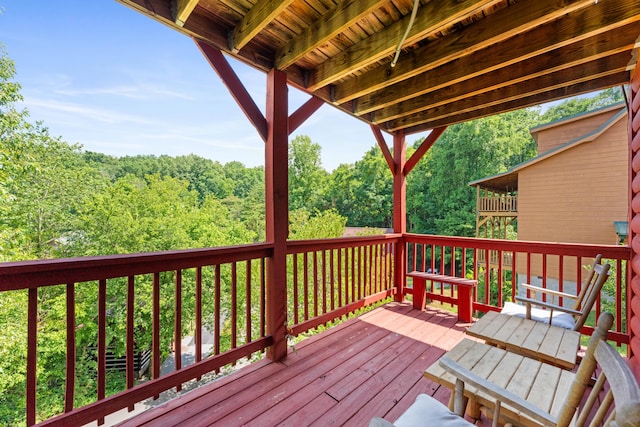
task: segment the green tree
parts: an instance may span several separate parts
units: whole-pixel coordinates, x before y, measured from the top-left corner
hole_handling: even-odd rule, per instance
[[[332,209],[323,211],[316,211],[315,215],[310,215],[308,210],[301,209],[290,212],[289,217],[290,222],[289,235],[289,240],[297,240],[320,239],[341,237],[344,233],[347,219],[339,214],[336,210]]]
[[[299,135],[292,140],[289,146],[288,177],[289,187],[289,210],[304,209],[313,210],[320,207],[323,196],[326,183],[327,173],[323,168],[321,162],[321,148],[319,144],[313,143],[309,137],[304,135]]]
[[[619,87],[614,87],[602,91],[593,96],[587,97],[576,97],[568,99],[556,105],[549,108],[540,118],[540,123],[547,123],[606,106],[624,100],[622,89]]]
[[[521,162],[535,155],[535,142],[528,131],[538,120],[538,111],[525,109],[455,125],[448,128],[408,177],[407,203],[411,230],[418,233],[467,236],[473,236],[475,231],[475,195],[473,189],[467,185],[470,181],[506,171],[513,165]]]
[[[352,226],[363,226],[387,228],[392,226],[393,216],[393,178],[382,152],[378,147],[374,146],[364,155],[363,159],[355,163],[353,174],[353,208],[348,217],[348,224]]]

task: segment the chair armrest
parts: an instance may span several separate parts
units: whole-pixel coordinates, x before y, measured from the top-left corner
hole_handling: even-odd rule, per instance
[[[482,392],[497,400],[497,402],[506,404],[516,410],[521,412],[544,425],[549,424],[556,424],[557,419],[520,397],[509,391],[502,388],[487,380],[482,378],[444,355],[438,360],[441,367],[465,383],[476,388],[478,392]]]
[[[515,296],[516,301],[526,304],[530,304],[556,311],[567,313],[576,316],[581,316],[583,313],[577,310],[571,308],[560,306],[555,304],[529,298],[525,297]]]
[[[537,292],[543,293],[549,295],[576,300],[578,299],[578,296],[571,294],[550,289],[544,288],[529,284],[521,283],[520,286],[533,292],[539,293]]]

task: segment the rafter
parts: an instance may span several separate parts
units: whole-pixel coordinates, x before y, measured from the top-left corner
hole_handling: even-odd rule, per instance
[[[315,90],[346,76],[360,68],[364,67],[392,54],[408,25],[409,15],[382,31],[376,33],[353,46],[336,56],[327,60],[314,70],[308,89]],[[427,34],[434,33],[455,22],[470,12],[490,4],[496,3],[496,0],[471,0],[455,1],[449,0],[445,2],[430,2],[425,5],[421,5],[415,21],[405,42],[408,44]]]
[[[304,30],[300,35],[292,39],[284,46],[276,52],[275,59],[275,67],[279,69],[285,69],[303,56],[354,24],[364,16],[376,9],[380,8],[380,4],[379,0],[351,0],[340,3],[329,13]]]
[[[575,72],[567,73],[562,71],[533,79],[524,84],[518,84],[505,87],[470,97],[442,106],[435,107],[394,120],[380,124],[382,128],[391,131],[414,126],[465,113],[479,110],[485,108],[498,107],[497,111],[501,113],[500,106],[519,99],[546,93],[553,90],[576,85],[587,82],[592,79],[603,78],[607,76],[623,76],[626,71],[628,81],[628,53],[622,53],[602,61],[593,61],[583,65]],[[617,81],[617,84],[622,84],[625,80]]]
[[[229,42],[229,49],[233,52],[237,52],[247,44],[277,16],[291,4],[294,0],[259,0],[247,13],[238,25],[232,31]]]
[[[614,33],[610,33],[605,37],[597,36],[581,42],[556,49],[553,55],[542,57],[536,56],[521,62],[516,66],[505,67],[466,80],[460,84],[455,84],[435,90],[373,112],[370,117],[374,123],[385,122],[417,112],[454,102],[466,98],[503,87],[524,83],[528,86],[531,79],[575,67],[580,67],[584,64],[621,53],[626,54],[635,44],[635,34],[640,33],[640,21],[624,27]],[[634,29],[634,34],[625,30]]]
[[[175,6],[175,15],[174,19],[176,24],[182,27],[185,23],[197,5],[199,0],[174,0]]]
[[[364,96],[357,99],[356,114],[361,115],[402,102],[481,75],[485,75],[553,50],[561,48],[554,56],[555,67],[562,61],[570,62],[578,60],[580,54],[592,56],[606,52],[615,53],[632,43],[640,32],[640,20],[615,29],[601,28],[594,29],[577,24],[593,17],[594,13],[587,9],[585,13],[569,15],[551,23],[536,28],[507,42],[495,44],[472,55],[466,56],[453,63],[448,63],[411,78]],[[545,43],[546,37],[553,35],[554,44]],[[516,74],[523,71],[516,68]]]
[[[423,132],[441,126],[450,125],[502,113],[538,105],[542,103],[563,99],[569,97],[580,95],[610,87],[617,86],[628,82],[629,78],[629,72],[626,71],[597,78],[585,82],[557,89],[507,102],[489,107],[482,108],[472,111],[454,115],[439,119],[426,121],[422,123],[404,129],[406,134],[413,134]]]
[[[350,100],[409,78],[446,63],[460,58],[515,36],[587,5],[593,5],[593,0],[578,0],[571,2],[559,2],[555,0],[540,0],[535,2],[520,2],[496,12],[456,32],[427,44],[405,55],[391,72],[387,66],[381,66],[336,86],[335,93],[335,102],[340,103]]]

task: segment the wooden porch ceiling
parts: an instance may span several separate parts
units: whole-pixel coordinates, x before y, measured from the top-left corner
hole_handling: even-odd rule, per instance
[[[267,71],[275,67],[286,72],[290,84],[390,133],[401,131],[410,134],[626,83],[637,60],[631,55],[640,35],[640,8],[636,0],[420,0],[413,20],[414,0],[117,0],[136,10],[224,52],[260,70]],[[395,66],[391,66],[397,48],[403,39],[402,48]]]

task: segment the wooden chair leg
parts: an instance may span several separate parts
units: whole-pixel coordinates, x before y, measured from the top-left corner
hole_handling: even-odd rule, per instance
[[[466,406],[466,415],[475,420],[481,419],[480,418],[481,414],[480,410],[480,406],[476,400],[472,398],[468,400]]]

